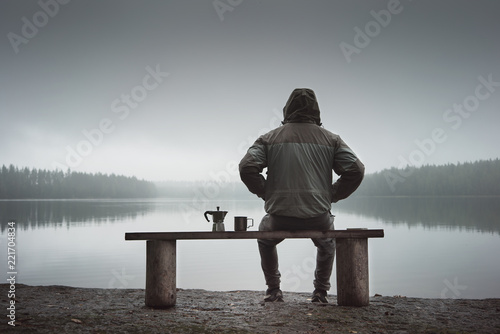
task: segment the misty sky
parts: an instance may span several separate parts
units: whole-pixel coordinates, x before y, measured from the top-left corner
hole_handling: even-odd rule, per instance
[[[218,1],[44,0],[37,1],[7,0],[0,3],[0,164],[23,167],[123,174],[151,180],[181,180],[231,177],[238,180],[234,167],[257,137],[280,124],[284,104],[293,88],[305,87],[316,90],[324,128],[340,135],[361,159],[369,173],[395,166],[452,163],[499,157],[500,129],[500,2],[495,0],[289,1],[222,0]]]

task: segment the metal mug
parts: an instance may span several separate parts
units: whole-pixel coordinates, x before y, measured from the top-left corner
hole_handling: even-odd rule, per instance
[[[247,229],[247,227],[252,227],[254,222],[253,218],[248,218],[245,216],[235,216],[234,219],[234,230],[237,231],[246,231]],[[252,221],[252,224],[248,226],[247,225],[247,221],[250,220]]]

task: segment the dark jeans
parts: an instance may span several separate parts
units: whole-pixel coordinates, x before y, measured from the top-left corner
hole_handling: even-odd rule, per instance
[[[319,216],[305,219],[267,214],[263,217],[259,227],[259,231],[294,230],[334,230],[334,216],[327,212]],[[335,254],[335,240],[330,238],[326,239],[321,239],[313,238],[312,240],[317,249],[315,276],[313,284],[315,288],[328,291],[330,288],[330,278],[332,271]],[[257,239],[258,243],[261,260],[261,264],[264,274],[267,286],[271,289],[280,287],[280,279],[281,275],[278,269],[278,257],[276,245],[285,239]]]

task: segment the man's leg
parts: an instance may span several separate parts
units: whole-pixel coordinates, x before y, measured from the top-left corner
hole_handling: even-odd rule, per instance
[[[316,266],[314,284],[315,289],[319,289],[322,290],[327,291],[331,288],[330,279],[332,271],[335,254],[335,239],[330,238],[328,239],[312,239],[312,240],[317,248]],[[327,224],[325,229],[333,230],[334,228],[333,219],[334,221],[334,216],[330,216]]]
[[[261,260],[261,265],[265,278],[267,286],[271,290],[280,287],[280,273],[278,269],[278,257],[276,245],[284,239],[257,239]],[[267,214],[263,217],[259,227],[259,231],[272,231],[273,229],[271,218],[269,214]]]

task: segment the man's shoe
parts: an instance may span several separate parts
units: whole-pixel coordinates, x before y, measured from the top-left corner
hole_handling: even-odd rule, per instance
[[[328,302],[328,301],[326,297],[327,296],[327,292],[325,290],[319,289],[315,289],[313,293],[311,301],[314,303],[318,303],[327,304]]]
[[[282,292],[279,288],[275,288],[273,289],[267,289],[265,299],[264,297],[264,302],[283,302],[283,296]]]

